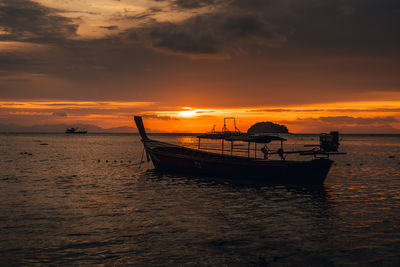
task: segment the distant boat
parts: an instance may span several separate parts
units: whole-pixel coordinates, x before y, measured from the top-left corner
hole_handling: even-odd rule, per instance
[[[72,128],[67,128],[65,132],[67,134],[87,134],[87,131],[84,129],[79,129],[79,127],[73,128],[75,127],[70,127]]]
[[[262,135],[256,136],[245,134],[241,134],[235,127],[235,131],[231,132],[225,129],[221,132],[215,132],[199,135],[198,149],[194,149],[158,141],[150,139],[146,134],[141,116],[135,116],[134,119],[143,143],[148,160],[152,161],[156,169],[173,172],[181,172],[211,176],[219,176],[228,179],[233,179],[246,180],[265,183],[296,184],[323,184],[333,162],[328,156],[332,154],[346,154],[337,151],[339,144],[339,136],[337,132],[333,132],[328,135],[325,134],[320,136],[320,144],[314,148],[309,150],[293,151],[283,151],[283,143],[286,139],[276,136]],[[222,140],[221,150],[217,153],[201,150],[200,145],[201,138],[208,139],[218,139]],[[244,152],[247,152],[247,156],[239,156],[232,153],[236,146],[234,143],[239,141],[247,145],[247,149],[240,149]],[[310,155],[314,157],[310,160],[287,160],[285,156],[289,154]],[[282,147],[276,151],[270,151],[266,145],[272,141],[280,141]],[[264,144],[260,151],[264,154],[263,158],[257,158],[257,144]],[[224,150],[224,140],[231,143],[230,149]],[[274,154],[278,155],[281,159],[270,159],[269,156]]]

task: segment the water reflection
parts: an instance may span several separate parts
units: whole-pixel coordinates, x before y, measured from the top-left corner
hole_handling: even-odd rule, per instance
[[[163,183],[165,187],[162,193],[163,199],[168,199],[169,190],[173,191],[173,199],[178,199],[178,203],[169,208],[180,210],[172,213],[172,216],[179,221],[187,236],[192,236],[191,240],[197,240],[191,246],[200,250],[204,247],[211,247],[223,250],[235,250],[231,253],[237,253],[255,259],[261,258],[268,262],[283,262],[295,254],[299,259],[304,256],[304,249],[317,249],[330,246],[328,241],[332,235],[333,223],[329,200],[329,195],[323,186],[314,187],[271,185],[261,186],[222,182],[219,180],[168,175],[152,171],[145,174],[153,176],[154,182]],[[278,249],[276,247],[284,247],[285,254],[281,249],[271,254],[264,252]],[[205,241],[203,235],[209,236]]]
[[[207,177],[195,177],[161,173],[153,169],[151,163],[142,163],[140,170],[137,165],[142,154],[142,145],[136,135],[90,135],[80,138],[61,135],[34,135],[0,136],[0,168],[0,261],[9,265],[168,265],[242,265],[249,266],[316,265],[394,265],[399,254],[400,230],[400,203],[398,193],[400,189],[400,172],[396,161],[388,157],[400,148],[400,141],[374,139],[373,143],[356,140],[343,143],[347,151],[357,151],[337,160],[324,186],[314,186],[251,184]],[[177,142],[178,137],[166,136],[164,141]],[[43,141],[49,146],[39,146]],[[19,154],[26,151],[33,155]],[[313,142],[308,136],[306,141]]]

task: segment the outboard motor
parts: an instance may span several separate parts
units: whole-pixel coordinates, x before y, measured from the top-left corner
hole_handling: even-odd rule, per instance
[[[322,151],[327,152],[337,152],[339,147],[339,132],[335,131],[330,132],[330,134],[324,134],[326,133],[320,134],[320,147]]]

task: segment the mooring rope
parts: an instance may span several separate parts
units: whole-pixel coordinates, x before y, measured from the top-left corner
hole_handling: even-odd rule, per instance
[[[141,164],[144,162],[143,159],[145,151],[145,148],[143,148],[143,149],[140,161],[138,164],[139,164],[138,169],[142,168],[141,167]]]

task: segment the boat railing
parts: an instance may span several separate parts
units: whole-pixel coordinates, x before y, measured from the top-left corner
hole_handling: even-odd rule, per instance
[[[288,141],[285,139],[278,136],[262,135],[258,135],[258,136],[243,134],[219,136],[215,135],[206,135],[197,135],[198,141],[197,148],[198,150],[218,152],[221,154],[235,155],[240,154],[249,158],[253,158],[257,159],[259,154],[261,154],[261,158],[266,159],[270,159],[271,156],[283,160],[285,160],[287,156],[291,155],[306,156],[312,156],[315,158],[329,158],[330,155],[343,155],[347,153],[343,152],[338,152],[338,138],[324,137],[328,134],[321,134],[320,137],[321,144],[317,145],[312,145],[312,149],[301,149],[285,150],[284,145],[284,141]],[[215,142],[210,148],[210,143],[202,143],[201,139],[207,139],[222,140],[219,144]],[[273,141],[280,141],[280,144],[272,145],[268,144]],[[311,145],[302,145],[305,147],[309,147]],[[332,140],[333,143],[327,143]]]
[[[217,136],[201,135],[197,136],[198,140],[197,149],[205,151],[216,151],[222,154],[228,154],[233,155],[236,153],[247,154],[247,158],[258,158],[257,153],[261,151],[259,144],[261,144],[264,146],[272,140],[265,137],[265,141],[260,139],[256,139],[252,140],[249,136],[250,135],[242,134],[241,135],[227,136],[222,136],[218,138]],[[220,144],[213,143],[213,147],[202,145],[201,139],[221,140]],[[283,143],[286,139],[281,138],[277,137],[272,137],[280,141],[280,148],[277,150],[283,151]],[[276,153],[270,153],[271,155],[276,154],[283,154],[278,152]],[[263,158],[266,158],[264,154]]]

